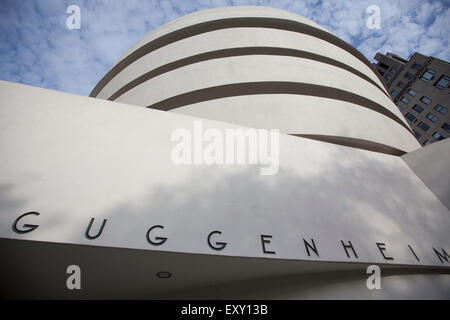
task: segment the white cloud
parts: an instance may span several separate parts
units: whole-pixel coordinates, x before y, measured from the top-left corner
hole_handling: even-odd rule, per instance
[[[198,10],[229,5],[261,5],[283,9],[302,15],[320,24],[361,51],[369,60],[378,52],[390,51],[406,58],[415,51],[434,56],[445,60],[450,60],[449,43],[450,34],[447,29],[450,18],[449,1],[391,0],[332,1],[328,0],[283,0],[279,1],[261,0],[170,0],[154,1],[132,0],[125,1],[119,0],[101,1],[83,0],[44,0],[24,1],[0,0],[0,74],[2,79],[86,95],[125,51],[146,34],[157,27],[176,18]],[[68,30],[65,23],[68,16],[65,11],[70,3],[81,7],[81,30]],[[369,30],[366,26],[367,15],[366,8],[373,4],[381,8],[381,30]]]

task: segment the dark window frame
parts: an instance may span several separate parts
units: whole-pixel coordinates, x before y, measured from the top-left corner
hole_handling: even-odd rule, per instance
[[[420,99],[420,101],[427,105],[431,104],[432,100],[432,99],[426,96],[422,96]],[[429,100],[429,102],[425,102],[427,101]]]
[[[444,139],[446,138],[437,131],[433,133],[432,136],[435,140],[439,141]],[[437,138],[436,136],[437,134]]]
[[[405,118],[411,121],[417,120],[416,119],[416,118],[413,114],[408,112],[408,113],[405,114]]]
[[[428,119],[434,123],[437,123],[435,122],[439,121],[439,117],[438,117],[432,113],[431,112],[427,114],[426,117]]]
[[[422,120],[417,126],[425,132],[429,130],[430,128],[430,126],[424,122]]]
[[[377,65],[386,70],[390,69],[388,68],[390,67],[386,64],[382,62],[381,62]]]
[[[448,123],[444,123],[441,127],[443,129],[448,133],[450,133],[450,125]]]
[[[416,104],[411,108],[414,110],[419,113],[421,113],[424,109],[423,107],[417,104]]]
[[[450,81],[450,77],[446,76],[447,75],[442,75],[434,85],[437,88],[441,90],[443,90],[447,88],[448,86],[449,88]],[[447,84],[443,86],[441,86],[440,87],[439,82],[444,79],[446,82],[447,80]]]
[[[420,79],[424,81],[424,82],[428,82],[428,81],[433,79],[436,73],[434,70],[430,69],[426,69],[426,70],[420,77]],[[431,74],[431,77],[427,78],[424,76],[427,74]]]
[[[406,97],[403,96],[400,100],[402,102],[407,105],[408,105],[411,100]],[[403,99],[407,100],[407,102],[403,101]]]
[[[423,135],[418,132],[414,130],[413,129],[414,137],[415,135],[416,139],[418,139]]]
[[[448,109],[444,106],[440,104],[438,104],[434,107],[434,111],[435,110],[443,115],[445,115],[447,113]],[[439,107],[441,108],[438,108]]]
[[[422,68],[422,65],[418,64],[419,63],[414,63],[412,66],[412,68],[418,71],[419,70]]]
[[[414,75],[408,72],[406,72],[404,76],[406,78],[409,80],[411,80],[414,76]]]

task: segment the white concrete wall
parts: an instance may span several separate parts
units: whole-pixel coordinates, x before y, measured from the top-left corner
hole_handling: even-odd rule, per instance
[[[410,167],[437,196],[450,210],[450,139],[445,139],[404,155],[402,158]]]
[[[215,253],[205,244],[205,234],[219,227],[230,246],[220,254],[243,256],[267,257],[261,250],[260,234],[272,234],[276,257],[290,259],[314,259],[298,249],[299,237],[316,238],[322,254],[320,260],[348,261],[340,247],[340,238],[353,240],[359,248],[361,261],[384,262],[375,242],[388,242],[389,253],[395,256],[394,264],[417,264],[408,247],[409,243],[422,257],[422,265],[441,265],[432,249],[448,247],[450,222],[447,209],[399,157],[392,156],[295,137],[282,135],[280,142],[280,172],[273,176],[261,176],[257,165],[175,165],[170,158],[172,148],[171,135],[176,128],[192,129],[194,117],[140,108],[106,101],[3,82],[0,89],[0,147],[3,157],[0,174],[4,200],[0,222],[0,237],[17,238],[11,227],[11,222],[23,212],[38,211],[43,213],[37,220],[41,226],[35,231],[18,237],[22,239],[199,253]],[[166,245],[152,248],[145,239],[145,233],[152,224],[167,225],[164,231],[171,239]],[[84,231],[91,217],[110,219],[103,236],[93,242],[84,237]],[[201,119],[205,128],[240,128],[236,125]]]
[[[403,126],[379,113],[352,103],[317,97],[307,96],[301,97],[301,104],[292,95],[282,94],[270,95],[264,94],[224,98],[214,101],[201,102],[174,109],[173,112],[183,114],[259,128],[278,128],[282,132],[289,134],[310,134],[348,137],[358,139],[362,139],[388,145],[401,150],[409,151],[417,149],[417,143],[406,134]],[[373,132],[383,132],[375,136]]]
[[[450,262],[440,258],[433,249],[449,251],[449,211],[415,174],[401,158],[393,156],[284,135],[280,136],[280,172],[272,176],[261,176],[257,165],[175,165],[169,156],[175,143],[170,140],[173,131],[180,128],[191,129],[194,121],[202,121],[204,128],[228,129],[242,127],[232,124],[79,96],[1,81],[0,86],[0,236],[0,255],[3,262],[0,283],[5,288],[12,279],[21,279],[7,292],[13,296],[68,297],[69,293],[61,286],[58,267],[79,263],[92,276],[88,282],[92,291],[84,289],[81,297],[132,297],[171,294],[183,288],[227,281],[234,289],[233,280],[253,281],[257,275],[266,278],[298,276],[327,271],[352,272],[367,264],[378,264],[385,268],[400,267],[424,276],[417,282],[396,274],[423,298],[439,279],[448,280],[448,276],[437,277],[450,271]],[[310,291],[303,291],[293,283],[271,297],[318,298],[323,292],[323,282],[316,286],[309,281]],[[341,282],[326,297],[346,295],[363,284],[351,285],[352,279],[342,280],[341,274],[328,278],[316,273],[318,278]],[[25,223],[39,225],[33,232],[22,234],[13,231],[12,224],[22,213],[36,211],[41,215],[27,217],[18,224],[21,229]],[[146,241],[146,232],[152,225],[164,225],[154,235],[168,238],[162,246],[155,246]],[[167,269],[177,275],[168,287],[155,284],[154,272]],[[207,243],[207,234],[214,230],[221,230],[213,241],[224,241],[228,244],[223,251],[212,250]],[[108,221],[101,235],[90,241],[84,234],[92,217],[96,219],[91,234],[96,234],[103,218]],[[319,255],[308,255],[302,239],[315,241]],[[347,257],[340,240],[352,242],[358,255]],[[263,253],[261,235],[273,236],[266,245],[274,254]],[[225,268],[227,261],[207,258],[234,257],[231,265],[243,268]],[[386,255],[395,258],[387,261],[376,245],[384,242]],[[442,298],[449,290],[446,283],[435,294]],[[173,259],[150,258],[164,253],[175,255]],[[258,265],[246,263],[245,257],[263,262]],[[111,255],[108,247],[140,250],[120,250]],[[202,254],[201,260],[181,253]],[[420,261],[415,258],[408,245],[412,246]],[[41,279],[50,279],[41,287]],[[392,297],[403,297],[394,291]],[[259,295],[254,291],[247,296]],[[117,279],[109,282],[101,279]]]

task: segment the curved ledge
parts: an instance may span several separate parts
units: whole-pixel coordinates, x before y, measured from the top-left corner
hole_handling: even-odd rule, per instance
[[[396,115],[381,105],[371,100],[353,93],[336,88],[306,83],[273,81],[274,82],[256,82],[236,83],[205,88],[177,95],[146,107],[156,109],[166,111],[180,107],[200,102],[235,96],[262,94],[289,94],[314,96],[344,101],[356,104],[382,114],[400,124],[411,134],[413,134],[407,125]]]
[[[328,64],[346,70],[367,81],[378,88],[381,92],[389,98],[390,97],[377,83],[361,72],[339,61],[320,55],[300,50],[287,48],[273,47],[238,47],[228,49],[216,50],[195,55],[169,63],[152,70],[138,77],[121,88],[106,100],[113,101],[125,93],[137,86],[147,81],[160,75],[185,66],[214,59],[250,55],[268,55],[285,56],[303,58]]]
[[[349,147],[365,150],[387,154],[397,156],[401,156],[407,153],[406,152],[387,145],[362,139],[354,138],[339,136],[321,135],[309,134],[291,134],[289,135],[310,139],[316,140]]]
[[[328,42],[341,48],[353,55],[370,68],[384,86],[386,92],[388,91],[380,75],[374,69],[372,65],[358,50],[339,38],[327,32],[306,24],[296,21],[278,18],[254,17],[246,17],[242,18],[229,18],[209,21],[197,24],[171,32],[145,44],[130,54],[119,62],[103,77],[90,94],[91,97],[96,97],[101,90],[105,87],[107,83],[130,64],[147,54],[171,43],[200,34],[217,30],[231,28],[241,28],[245,27],[254,28],[269,28],[296,32],[309,35]]]

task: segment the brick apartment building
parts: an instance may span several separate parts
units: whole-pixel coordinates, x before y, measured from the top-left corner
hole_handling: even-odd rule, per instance
[[[394,102],[407,120],[411,126],[418,141],[424,146],[449,137],[450,135],[450,114],[448,111],[450,107],[450,64],[446,61],[416,53],[410,56],[409,61],[391,53],[383,54],[377,53],[374,58],[377,62],[375,66],[384,79]]]

